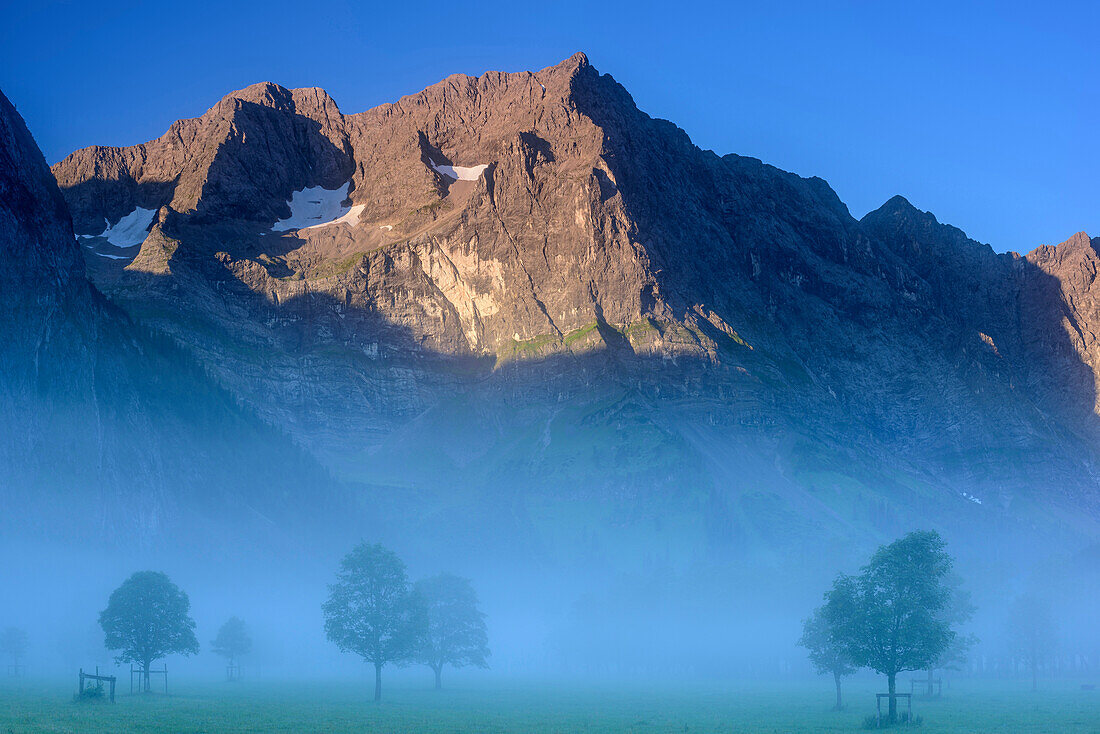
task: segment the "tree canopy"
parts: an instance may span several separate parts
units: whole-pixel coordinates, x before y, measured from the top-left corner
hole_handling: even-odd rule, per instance
[[[415,590],[425,604],[428,624],[419,655],[420,660],[435,671],[436,688],[441,688],[441,673],[445,664],[455,667],[472,666],[488,668],[487,658],[490,654],[484,614],[479,610],[477,594],[469,580],[444,573],[417,582]]]
[[[244,621],[234,615],[222,625],[216,637],[211,643],[211,648],[214,653],[228,659],[230,666],[237,658],[250,652],[252,648],[252,641]]]
[[[188,596],[163,573],[151,571],[136,572],[111,594],[106,609],[101,612],[99,622],[105,634],[106,649],[120,651],[115,660],[120,663],[131,662],[140,664],[145,672],[144,687],[148,691],[150,663],[171,654],[189,655],[198,653],[199,645],[194,633],[195,623],[190,616],[190,604]]]
[[[896,675],[900,672],[926,669],[937,662],[953,640],[954,634],[944,612],[952,594],[945,580],[952,568],[952,558],[947,554],[943,539],[935,531],[918,531],[880,548],[857,576],[840,575],[827,595],[823,615],[833,631],[833,638],[849,660],[858,667],[867,667],[887,676],[890,695],[890,720],[896,722]]]
[[[354,548],[341,562],[336,583],[330,585],[330,596],[323,606],[326,636],[343,652],[351,652],[374,664],[376,673],[375,700],[381,700],[381,669],[387,663],[401,664],[414,661],[420,652],[427,625],[426,611],[423,602],[410,586],[405,565],[394,552],[380,545],[362,543]]]

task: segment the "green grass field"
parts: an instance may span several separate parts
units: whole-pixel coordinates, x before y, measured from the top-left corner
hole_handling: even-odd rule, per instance
[[[0,734],[32,732],[415,732],[450,733],[463,732],[861,732],[863,718],[874,711],[873,693],[881,688],[870,680],[850,681],[846,687],[848,710],[831,712],[831,680],[815,683],[807,681],[678,685],[663,690],[650,685],[626,684],[621,687],[502,682],[456,687],[439,692],[392,684],[382,705],[371,703],[372,685],[343,682],[296,684],[285,682],[253,681],[213,684],[179,680],[172,695],[120,695],[116,704],[73,702],[69,682],[0,681]],[[1044,681],[1040,692],[1032,694],[1026,681],[955,680],[940,700],[915,700],[914,713],[924,718],[919,732],[1100,732],[1100,691],[1081,691],[1080,681]]]

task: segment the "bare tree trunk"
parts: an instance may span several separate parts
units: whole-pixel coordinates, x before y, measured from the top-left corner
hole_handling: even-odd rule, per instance
[[[382,663],[376,661],[375,666],[375,671],[376,675],[375,680],[375,693],[374,698],[375,702],[380,702],[382,695],[382,680],[381,676],[382,672]]]
[[[930,699],[934,694],[934,671],[931,667],[927,672],[927,695]]]
[[[842,710],[841,683],[841,676],[839,672],[833,672],[836,689],[836,699],[835,710],[839,711]]]
[[[1032,683],[1032,688],[1033,692],[1037,690],[1037,660],[1033,657],[1031,661]]]
[[[435,689],[438,690],[442,689],[441,680],[442,664],[436,666],[432,666],[435,674]]]
[[[151,661],[145,661],[143,664],[143,688],[146,693],[150,692],[150,673]]]
[[[896,682],[896,674],[891,672],[888,676],[889,708],[889,721],[892,725],[897,722]]]

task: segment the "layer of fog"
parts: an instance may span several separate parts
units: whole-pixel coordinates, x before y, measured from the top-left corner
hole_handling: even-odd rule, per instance
[[[769,569],[710,564],[677,569],[662,565],[627,567],[615,575],[585,574],[582,568],[560,569],[465,565],[459,548],[430,559],[410,542],[392,546],[408,559],[411,579],[449,570],[472,579],[487,614],[492,654],[489,671],[448,671],[448,680],[471,680],[484,677],[553,675],[617,680],[675,675],[679,680],[812,675],[803,650],[796,646],[801,622],[819,602],[832,577],[826,569],[815,570],[816,581],[806,582],[805,565],[818,565],[803,557]],[[174,677],[219,677],[226,662],[209,652],[210,643],[222,622],[234,615],[246,620],[254,638],[254,651],[240,662],[252,675],[365,678],[370,668],[352,655],[342,654],[325,639],[320,606],[350,537],[319,542],[316,557],[292,556],[275,548],[221,555],[217,552],[159,551],[155,548],[105,549],[5,542],[0,577],[0,627],[17,626],[28,633],[27,674],[68,679],[80,668],[114,670],[113,654],[105,649],[97,618],[112,590],[136,570],[161,569],[189,594],[203,652],[192,658],[169,657],[166,662]],[[1036,553],[1030,567],[1019,566],[1015,556],[1003,567],[985,562],[980,570],[960,559],[957,568],[978,610],[965,631],[980,638],[962,669],[947,676],[1025,674],[1014,644],[1008,618],[1013,599],[1028,590],[1051,602],[1055,636],[1043,674],[1100,674],[1100,633],[1092,622],[1099,601],[1096,549],[1074,557]],[[430,681],[430,671],[414,668],[403,674],[390,668],[392,679]],[[853,558],[842,571],[855,571],[861,559]]]

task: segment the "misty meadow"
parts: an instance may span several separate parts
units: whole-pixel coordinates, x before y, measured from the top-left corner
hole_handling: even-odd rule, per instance
[[[930,732],[1098,732],[1100,719],[1100,242],[1069,220],[1059,241],[1021,254],[980,242],[895,194],[857,218],[824,178],[799,176],[750,156],[706,150],[674,122],[646,114],[624,84],[572,47],[540,70],[468,74],[380,62],[362,87],[385,102],[344,110],[324,88],[235,78],[254,69],[225,50],[203,51],[131,105],[147,140],[88,126],[51,166],[37,143],[70,123],[38,112],[51,87],[1,76],[0,195],[0,732],[50,732],[665,732],[926,730]],[[180,38],[217,47],[215,30],[184,25],[133,74],[158,73]],[[359,31],[302,25],[302,49],[340,48]],[[11,10],[4,39],[46,33],[45,10]],[[112,39],[133,23],[150,33],[173,22],[118,9]],[[647,77],[646,95],[701,82]],[[65,50],[100,65],[112,50]],[[1026,214],[1001,204],[989,215],[1001,221]],[[64,28],[92,22],[75,7]]]

